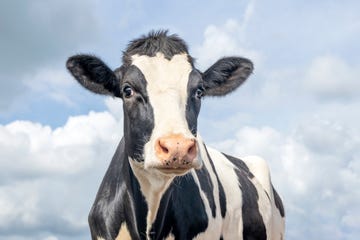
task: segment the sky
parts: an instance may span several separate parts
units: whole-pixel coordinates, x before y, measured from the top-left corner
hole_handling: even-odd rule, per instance
[[[122,134],[122,100],[95,95],[82,88],[66,71],[65,62],[69,56],[80,53],[99,55],[113,69],[121,65],[121,54],[129,41],[154,29],[169,29],[170,33],[176,33],[186,41],[199,69],[204,71],[219,58],[225,56],[243,56],[251,59],[255,65],[254,74],[234,93],[225,97],[204,99],[198,125],[201,135],[207,144],[224,152],[238,156],[257,155],[266,159],[269,164],[273,183],[283,200],[286,212],[286,239],[339,239],[354,240],[360,239],[360,66],[360,1],[352,0],[287,1],[283,0],[264,1],[256,0],[159,1],[125,0],[116,1],[84,0],[23,1],[17,0],[1,0],[0,6],[0,240],[70,240],[90,238],[87,216],[101,181]]]

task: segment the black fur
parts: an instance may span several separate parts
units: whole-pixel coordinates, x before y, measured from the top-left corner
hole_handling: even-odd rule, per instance
[[[186,107],[186,114],[185,112],[187,123],[188,123],[188,127],[193,135],[196,136],[197,130],[197,123],[198,115],[200,111],[201,104],[201,100],[202,99],[197,96],[197,90],[199,89],[203,89],[203,82],[201,76],[201,75],[197,70],[193,70],[190,74],[187,89],[188,97]]]
[[[124,136],[126,140],[126,148],[130,157],[137,161],[144,161],[143,154],[144,145],[149,141],[154,125],[154,116],[153,109],[149,101],[146,88],[147,83],[143,74],[136,66],[129,66],[121,83],[121,90],[126,86],[131,86],[134,92],[134,96],[130,98],[123,98],[124,126]]]
[[[238,175],[239,186],[243,194],[242,195],[243,204],[242,208],[243,230],[243,240],[266,240],[267,238],[265,225],[259,210],[258,201],[259,197],[256,189],[250,179],[254,177],[249,170],[245,163],[241,160],[230,156],[224,155],[229,160],[238,168],[235,170],[237,177]]]
[[[196,171],[200,184],[200,186],[203,191],[204,192],[209,203],[210,208],[211,208],[212,215],[215,219],[216,215],[216,208],[215,201],[213,193],[214,187],[212,182],[208,171],[206,168],[207,167],[202,167],[200,170]]]
[[[114,73],[103,61],[98,58],[94,56],[88,55],[76,55],[68,58],[66,65],[68,69],[79,83],[86,88],[91,91],[95,93],[115,96],[120,98],[120,93],[119,82]]]
[[[105,239],[115,239],[119,231],[120,226],[124,221],[128,226],[129,231],[133,239],[140,239],[140,232],[145,232],[146,226],[145,220],[147,209],[145,201],[140,191],[140,187],[130,168],[125,149],[125,141],[122,139],[117,149],[109,167],[101,184],[94,203],[89,215],[89,223],[91,231],[92,239],[97,239],[97,237],[101,237]],[[132,204],[137,201],[137,204]]]
[[[175,178],[173,182],[162,198],[155,223],[153,225],[151,231],[151,239],[161,240],[168,236],[171,232],[177,240],[185,240],[192,239],[201,232],[205,231],[208,226],[208,218],[206,213],[204,204],[200,196],[199,188],[197,186],[191,174],[187,174],[187,175]]]
[[[184,54],[182,53],[188,54],[188,48],[185,42],[175,34],[169,36],[167,30],[162,30],[158,31],[153,31],[146,35],[132,41],[130,43],[124,53],[123,58],[123,63],[128,67],[131,63],[131,56],[138,54],[139,55],[145,55],[150,57],[154,57],[158,52],[164,54],[165,58],[169,60],[175,55],[180,54]],[[193,59],[188,55],[189,62],[193,65]]]

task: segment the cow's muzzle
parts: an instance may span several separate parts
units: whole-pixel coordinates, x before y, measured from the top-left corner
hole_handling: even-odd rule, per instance
[[[197,143],[195,138],[187,138],[180,134],[174,134],[158,138],[155,144],[155,152],[157,157],[161,162],[160,166],[158,166],[159,170],[168,173],[180,173],[190,169],[194,167],[193,164],[194,160],[197,156]]]

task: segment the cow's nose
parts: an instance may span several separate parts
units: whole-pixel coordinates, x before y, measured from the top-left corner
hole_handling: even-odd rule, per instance
[[[155,148],[156,154],[158,158],[162,161],[164,167],[169,168],[187,168],[191,167],[191,165],[197,154],[196,140],[191,138],[185,138],[183,135],[177,134],[159,138],[156,143]]]

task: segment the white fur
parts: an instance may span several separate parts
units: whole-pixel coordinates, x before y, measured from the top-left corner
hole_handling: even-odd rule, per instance
[[[249,156],[242,158],[242,159],[248,167],[250,171],[256,178],[261,184],[265,190],[268,194],[272,193],[272,189],[271,185],[269,168],[265,160],[257,156]]]

